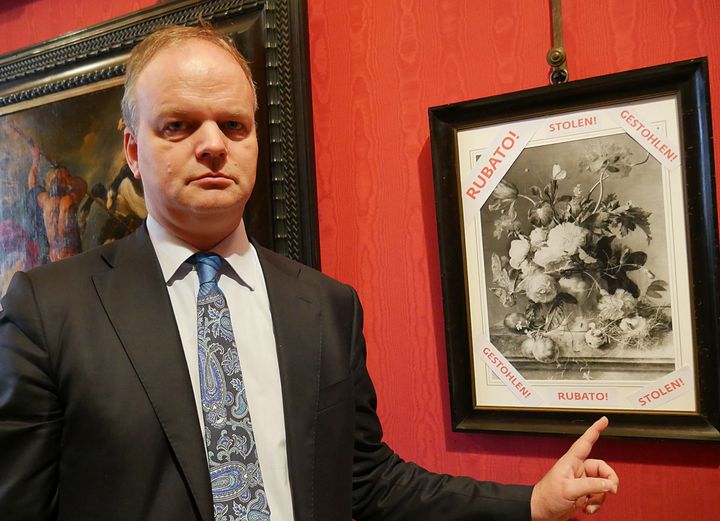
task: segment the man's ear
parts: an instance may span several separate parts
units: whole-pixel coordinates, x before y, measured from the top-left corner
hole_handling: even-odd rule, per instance
[[[133,173],[134,178],[141,179],[138,162],[138,148],[137,141],[131,130],[127,127],[124,128],[124,150],[126,161],[130,169]]]

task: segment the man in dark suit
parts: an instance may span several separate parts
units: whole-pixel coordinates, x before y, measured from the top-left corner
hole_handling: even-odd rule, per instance
[[[258,152],[254,118],[256,99],[247,64],[232,46],[209,29],[169,28],[152,35],[135,49],[128,67],[123,105],[126,158],[135,178],[142,179],[149,215],[145,225],[129,237],[72,258],[16,275],[2,303],[0,322],[0,516],[2,520],[250,520],[254,521],[445,520],[567,520],[578,508],[593,513],[619,482],[613,470],[602,461],[587,459],[592,446],[608,422],[603,418],[590,428],[535,487],[504,485],[433,474],[402,460],[383,443],[372,384],[366,370],[361,308],[353,289],[249,242],[240,216],[253,187]]]

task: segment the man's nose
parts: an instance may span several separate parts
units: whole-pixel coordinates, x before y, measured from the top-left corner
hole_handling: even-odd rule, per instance
[[[196,146],[196,156],[198,160],[209,160],[224,159],[227,154],[226,137],[221,128],[215,122],[209,121],[203,123],[197,131],[198,140]]]

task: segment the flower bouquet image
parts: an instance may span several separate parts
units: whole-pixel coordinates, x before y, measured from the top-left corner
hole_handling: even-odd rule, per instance
[[[549,379],[622,379],[630,369],[633,379],[652,379],[672,369],[671,320],[668,251],[660,164],[625,134],[526,148],[494,191],[482,211],[484,260],[491,342],[527,377]]]

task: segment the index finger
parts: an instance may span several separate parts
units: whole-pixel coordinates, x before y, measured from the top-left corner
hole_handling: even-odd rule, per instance
[[[594,444],[610,422],[607,417],[603,416],[587,429],[573,444],[567,452],[567,454],[578,458],[584,460],[588,457]]]

